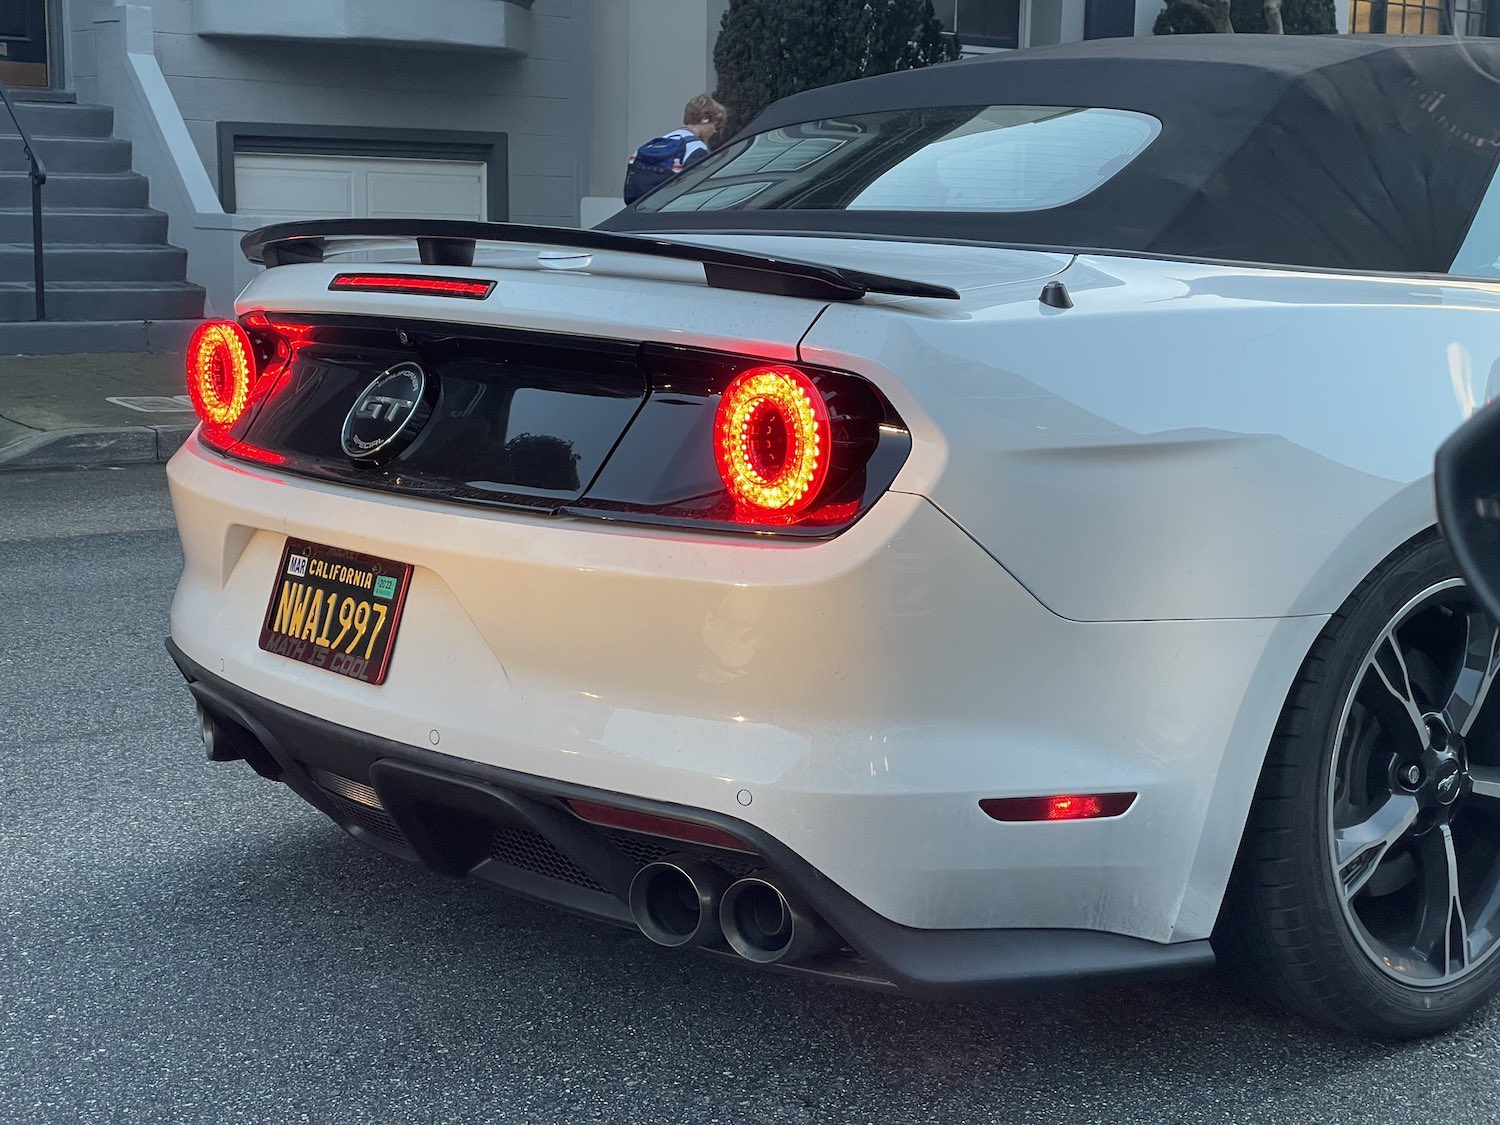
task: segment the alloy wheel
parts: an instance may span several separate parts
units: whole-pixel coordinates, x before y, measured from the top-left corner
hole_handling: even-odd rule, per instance
[[[1421,988],[1447,985],[1473,973],[1500,949],[1500,692],[1491,690],[1500,667],[1500,627],[1479,607],[1462,581],[1452,578],[1424,589],[1393,616],[1359,666],[1337,728],[1328,784],[1328,853],[1339,903],[1357,941],[1376,966],[1400,982]]]

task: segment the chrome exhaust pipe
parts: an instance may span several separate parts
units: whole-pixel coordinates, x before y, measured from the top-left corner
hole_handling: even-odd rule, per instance
[[[641,868],[632,880],[627,897],[633,919],[644,935],[660,946],[675,947],[709,944],[719,940],[719,901],[729,881],[726,874],[712,865],[691,858],[670,856]]]
[[[217,723],[205,708],[199,703],[197,711],[201,739],[209,761],[222,762],[237,760],[241,757],[228,743]]]
[[[741,878],[724,892],[719,905],[719,920],[724,936],[735,952],[749,960],[764,964],[791,963],[807,959],[834,946],[838,938],[820,917],[791,893],[783,889],[774,875],[763,873]]]
[[[272,780],[280,780],[282,773],[281,767],[257,737],[232,721],[221,720],[200,703],[197,708],[200,736],[209,761],[221,763],[245,760],[259,775]]]

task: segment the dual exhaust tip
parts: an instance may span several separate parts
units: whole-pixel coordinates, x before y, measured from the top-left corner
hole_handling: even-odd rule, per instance
[[[643,867],[634,878],[629,889],[629,905],[636,924],[651,941],[669,947],[716,944],[722,939],[739,956],[761,964],[796,963],[832,948],[838,941],[832,930],[770,873],[758,873],[735,880],[714,865],[687,857],[669,857]]]

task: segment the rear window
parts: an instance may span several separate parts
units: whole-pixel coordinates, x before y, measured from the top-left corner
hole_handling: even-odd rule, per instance
[[[810,122],[765,132],[730,145],[638,202],[634,209],[644,212],[751,210],[811,210],[934,212],[1019,212],[1043,210],[1076,201],[1101,186],[1138,156],[1161,133],[1158,119],[1138,112],[1076,107],[992,106],[934,108],[878,113]]]

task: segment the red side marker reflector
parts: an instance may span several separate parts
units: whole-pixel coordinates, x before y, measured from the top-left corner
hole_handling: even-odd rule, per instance
[[[329,290],[402,293],[480,300],[487,298],[497,285],[495,281],[419,275],[346,273],[336,275],[329,285]]]
[[[982,810],[993,819],[1006,822],[1059,821],[1104,818],[1119,816],[1130,808],[1136,797],[1135,792],[1100,794],[1076,794],[1032,797],[983,799],[979,803]]]
[[[634,811],[589,801],[571,799],[566,802],[572,811],[583,820],[598,826],[617,828],[635,832],[743,852],[752,850],[747,844],[727,832],[708,826],[684,820]]]

